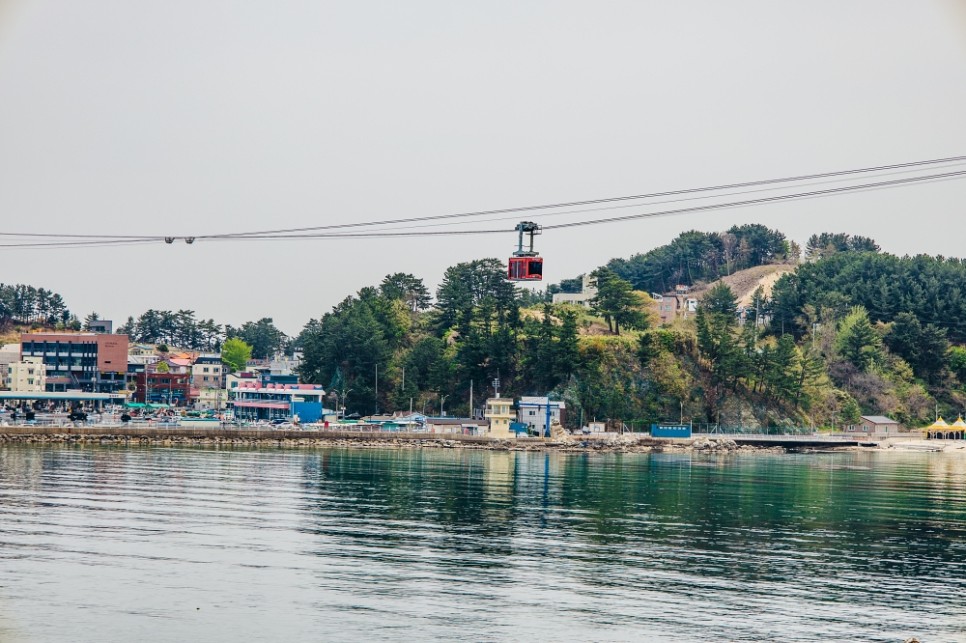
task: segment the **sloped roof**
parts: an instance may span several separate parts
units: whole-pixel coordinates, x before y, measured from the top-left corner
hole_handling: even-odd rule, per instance
[[[861,418],[875,424],[898,424],[897,421],[892,419],[885,416],[861,416]]]

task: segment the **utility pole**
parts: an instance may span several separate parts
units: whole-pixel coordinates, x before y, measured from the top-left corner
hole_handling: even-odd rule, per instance
[[[378,364],[375,364],[375,409],[374,414],[378,414]]]
[[[550,399],[548,394],[547,401],[545,420],[545,437],[551,437],[550,423],[551,417],[551,412]]]
[[[472,378],[470,383],[469,400],[469,416],[475,418],[473,404],[473,382]]]

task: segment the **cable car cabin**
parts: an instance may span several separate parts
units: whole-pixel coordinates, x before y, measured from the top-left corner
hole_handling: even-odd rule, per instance
[[[511,281],[542,281],[543,258],[538,256],[516,256],[510,258],[508,262],[508,279]]]

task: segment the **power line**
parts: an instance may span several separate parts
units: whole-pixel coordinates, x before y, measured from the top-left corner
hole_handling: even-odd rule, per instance
[[[704,195],[648,202],[646,206],[652,206],[736,196],[781,190],[787,190],[789,186],[770,186],[755,189],[727,192],[710,195]],[[550,217],[559,217],[592,212],[598,212],[632,208],[639,208],[645,205],[640,203],[625,204],[541,213],[537,216],[542,219]],[[464,221],[450,221],[439,223],[425,223],[418,225],[406,225],[381,228],[380,231],[412,230],[426,228],[441,228],[447,226],[453,226],[466,225]],[[816,181],[802,184],[803,187],[824,185],[856,180],[852,177]],[[475,223],[488,223],[506,221],[519,221],[518,216],[507,216],[476,220]],[[923,170],[911,169],[879,174],[875,178],[906,174]],[[953,163],[941,169],[961,166],[964,163]],[[231,240],[237,238],[231,237],[220,240]],[[293,235],[293,239],[300,238]]]
[[[191,242],[198,240],[214,241],[276,239],[362,238],[460,235],[505,232],[505,230],[462,230],[402,233],[407,227],[386,230],[384,226],[425,222],[451,221],[407,228],[434,227],[463,224],[463,219],[483,216],[537,211],[693,194],[702,195],[680,199],[671,199],[651,204],[635,203],[560,212],[544,212],[535,216],[564,216],[588,212],[730,196],[768,190],[783,189],[781,184],[896,170],[901,173],[943,164],[959,164],[966,161],[966,156],[950,157],[854,169],[643,194],[470,212],[296,228],[221,234],[181,236],[72,234],[60,233],[24,233],[0,232],[3,237],[53,239],[57,242],[0,244],[0,248],[93,247],[100,245],[140,243],[181,240]],[[554,229],[718,209],[876,188],[959,176],[956,172],[875,183],[721,204],[714,204],[653,213],[645,213],[543,226],[545,230]],[[369,232],[328,234],[321,231],[354,229],[365,227],[381,227],[385,229]],[[726,194],[711,194],[719,191],[756,186],[760,189]],[[512,217],[488,220],[505,220]]]
[[[744,200],[651,212],[647,212],[611,217],[542,226],[543,230],[550,230],[676,215],[797,200],[899,187],[921,183],[966,177],[966,169],[958,171],[869,183]],[[364,232],[301,234],[271,234],[216,238],[209,241],[288,240],[346,239],[479,235],[492,234],[505,234],[508,229],[478,229],[476,230],[442,230],[405,232],[388,230]]]
[[[725,190],[772,184],[793,182],[898,169],[964,161],[966,156],[956,156],[944,158],[829,172],[702,187],[659,192],[637,195],[615,197],[498,209],[449,214],[392,219],[377,221],[361,222],[246,232],[205,235],[193,235],[197,239],[250,237],[340,229],[463,218],[500,214],[516,213],[634,200]]]
[[[770,197],[766,197],[723,204],[714,204],[650,213],[643,213],[614,217],[544,226],[544,230],[558,229],[623,221],[704,211],[730,207],[741,207],[797,199],[887,188],[908,185],[921,182],[947,179],[966,176],[966,170],[919,177],[911,177],[875,183],[864,184]]]
[[[113,240],[70,241],[36,242],[20,243],[0,244],[0,248],[13,249],[59,249],[82,248],[105,247],[110,246],[115,247],[119,246],[136,245],[151,243],[156,243],[162,239],[125,239]]]

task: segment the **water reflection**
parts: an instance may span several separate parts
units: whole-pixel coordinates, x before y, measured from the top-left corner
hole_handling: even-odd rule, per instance
[[[961,641],[966,630],[966,458],[954,455],[865,453],[766,456],[618,455],[419,450],[228,450],[127,448],[3,447],[0,451],[0,605],[11,605],[28,640],[134,640],[148,633],[153,640],[318,640],[325,631],[340,639],[555,639],[717,641],[901,640],[914,634],[932,641]],[[69,627],[45,616],[51,603],[76,613]],[[152,628],[156,619],[166,621],[162,633]]]

